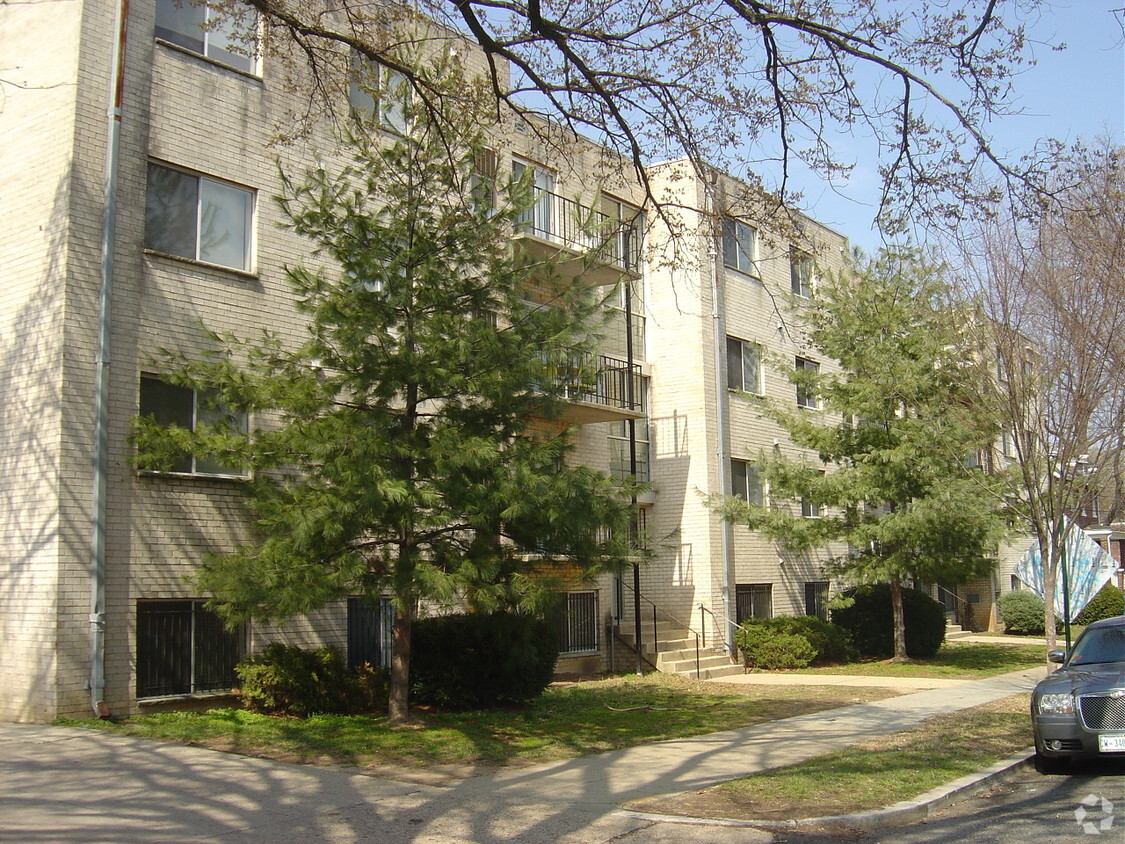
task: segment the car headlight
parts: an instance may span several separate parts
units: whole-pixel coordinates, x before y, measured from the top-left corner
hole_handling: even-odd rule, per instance
[[[1038,700],[1038,711],[1041,714],[1056,715],[1068,715],[1074,713],[1074,700],[1072,695],[1068,693],[1049,693],[1041,696]]]

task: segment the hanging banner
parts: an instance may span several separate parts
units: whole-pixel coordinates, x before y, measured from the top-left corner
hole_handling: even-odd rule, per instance
[[[1117,567],[1116,561],[1080,528],[1067,519],[1064,523],[1066,532],[1064,549],[1066,570],[1068,574],[1070,615],[1068,620],[1072,622],[1082,610],[1112,576]],[[1034,540],[1015,568],[1014,573],[1035,595],[1044,600],[1043,579],[1043,564],[1038,543]],[[1064,615],[1064,595],[1061,564],[1056,578],[1054,604],[1056,617],[1062,619]]]

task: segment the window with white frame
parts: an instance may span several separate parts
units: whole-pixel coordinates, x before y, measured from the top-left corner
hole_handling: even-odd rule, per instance
[[[206,608],[202,599],[184,600],[138,600],[136,606],[136,694],[138,698],[149,698],[227,692],[238,683],[234,668],[246,653],[246,628],[241,625],[232,631],[226,628],[221,618]]]
[[[723,218],[722,243],[724,265],[728,267],[753,276],[758,276],[757,259],[757,231],[743,222],[730,218]]]
[[[629,424],[627,420],[608,423],[608,442],[610,454],[610,474],[614,477],[622,479],[630,476],[631,461],[629,439]],[[637,482],[645,483],[650,480],[649,466],[650,462],[650,437],[647,417],[634,420],[635,435],[636,477]]]
[[[740,390],[757,395],[762,394],[762,350],[759,345],[728,336],[726,341],[727,347],[727,388],[734,390]]]
[[[1010,459],[1014,459],[1017,453],[1016,450],[1015,438],[1011,431],[1004,429],[1001,434],[1001,452],[1004,457]]]
[[[409,109],[412,91],[411,85],[406,76],[399,71],[387,67],[353,51],[351,55],[351,77],[348,88],[349,102],[353,110],[360,114],[377,116],[378,124],[383,128],[401,135],[406,134],[409,127]]]
[[[540,166],[514,157],[511,162],[513,178],[517,180],[527,179],[532,193],[532,204],[521,213],[516,221],[517,230],[547,239],[558,236],[562,232],[556,232],[552,213],[554,196],[554,174]]]
[[[595,652],[598,648],[597,591],[566,592],[559,596],[558,629],[559,655],[568,655]]]
[[[731,494],[744,500],[751,504],[760,506],[764,504],[765,498],[763,486],[757,466],[747,461],[733,458],[730,462],[731,478]]]
[[[802,496],[801,500],[802,516],[805,518],[820,518],[822,515],[822,506],[817,502],[808,496]]]
[[[796,386],[796,403],[798,407],[809,409],[818,409],[819,401],[814,386],[808,382],[807,377],[815,376],[819,371],[819,363],[800,357],[796,357],[795,362],[798,378]],[[808,373],[805,379],[801,377],[803,373]]]
[[[169,383],[153,376],[141,376],[139,413],[162,426],[176,426],[193,432],[204,426],[241,433],[247,430],[246,414],[230,411],[220,405],[212,393],[202,393]],[[170,465],[154,470],[168,473],[214,477],[243,478],[247,476],[246,468],[226,465],[214,457],[197,457],[185,452],[176,456]]]
[[[145,247],[162,253],[243,271],[249,271],[254,197],[253,190],[153,162],[149,162],[146,198]]]
[[[790,251],[791,290],[794,295],[806,298],[812,297],[814,290],[814,278],[813,263],[811,255],[794,247]]]
[[[206,3],[187,0],[156,0],[155,38],[244,72],[254,74],[258,72],[258,45],[257,38],[258,24],[256,13],[247,9],[236,14],[229,9],[221,12]]]

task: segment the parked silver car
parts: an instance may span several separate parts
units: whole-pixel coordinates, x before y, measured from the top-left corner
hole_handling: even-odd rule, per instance
[[[1031,703],[1031,718],[1035,743],[1037,768],[1044,772],[1061,769],[1072,758],[1119,758],[1125,765],[1125,615],[1092,623],[1081,633],[1068,654],[1063,651],[1050,651],[1049,661],[1061,663],[1060,668],[1038,683],[1033,692]]]

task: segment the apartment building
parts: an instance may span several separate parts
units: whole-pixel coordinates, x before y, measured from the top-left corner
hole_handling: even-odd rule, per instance
[[[204,8],[163,0],[136,0],[121,22],[112,4],[15,4],[0,10],[0,67],[16,68],[21,88],[6,88],[0,118],[3,229],[0,233],[0,462],[0,719],[38,721],[99,711],[125,716],[152,703],[223,692],[235,660],[271,641],[337,646],[355,660],[385,658],[386,610],[345,600],[279,626],[255,624],[225,632],[187,580],[207,552],[223,552],[251,539],[239,470],[190,459],[169,474],[138,473],[131,460],[130,421],[143,411],[190,425],[201,411],[197,396],[163,382],[156,359],[161,348],[193,353],[203,348],[199,327],[245,334],[264,326],[295,342],[302,330],[282,268],[308,252],[308,245],[277,225],[278,170],[334,158],[329,126],[276,146],[277,116],[291,112],[295,93],[273,74],[271,59],[244,55]],[[619,237],[587,281],[613,291],[596,382],[575,387],[562,423],[574,425],[574,459],[616,475],[635,474],[652,485],[637,501],[654,557],[639,569],[640,599],[627,579],[572,584],[564,598],[560,671],[599,671],[621,663],[637,600],[646,625],[657,617],[662,650],[691,633],[721,649],[732,622],[747,616],[821,611],[828,578],[816,555],[791,556],[712,515],[704,496],[721,492],[760,497],[753,461],[764,449],[790,449],[783,433],[760,420],[744,393],[787,399],[811,414],[821,410],[785,377],[786,366],[825,367],[800,339],[800,302],[816,288],[815,268],[839,269],[846,245],[842,236],[790,214],[776,232],[747,222],[759,216],[741,201],[747,186],[720,174],[698,174],[684,160],[651,167],[652,194],[686,210],[675,225],[654,210],[629,166],[582,138],[554,144],[551,127],[512,124],[498,135],[496,167],[531,173],[538,199],[518,234],[530,248],[577,256],[589,244],[571,224],[585,201],[619,224]],[[392,132],[399,115],[391,104],[373,103]],[[342,110],[363,98],[340,84]],[[193,223],[201,214],[209,219],[211,238]]]

